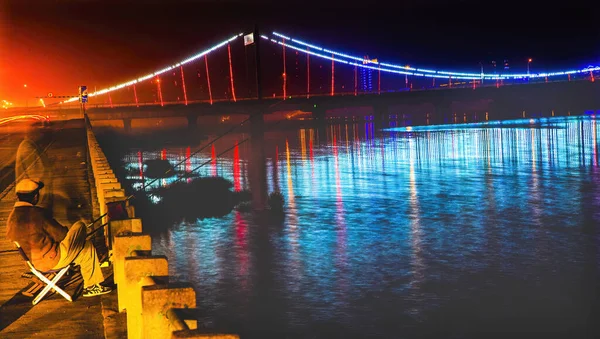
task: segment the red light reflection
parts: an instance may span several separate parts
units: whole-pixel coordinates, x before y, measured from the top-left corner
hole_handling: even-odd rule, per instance
[[[237,191],[241,191],[240,174],[240,165],[239,150],[239,146],[237,141],[236,140],[235,145],[233,157],[233,166],[234,186],[234,190]]]

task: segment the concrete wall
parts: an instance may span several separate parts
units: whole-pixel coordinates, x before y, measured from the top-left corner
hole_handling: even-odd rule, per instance
[[[143,232],[142,220],[135,217],[135,210],[129,201],[124,189],[118,181],[97,141],[89,121],[86,116],[86,128],[90,163],[96,188],[97,199],[103,224],[109,222],[105,230],[105,236],[110,253],[111,263],[117,288],[119,311],[127,313],[127,330],[128,338],[220,338],[227,339],[240,338],[236,335],[209,333],[197,329],[196,312],[196,293],[189,283],[171,282],[168,273],[168,260],[165,256],[152,254],[152,238]]]

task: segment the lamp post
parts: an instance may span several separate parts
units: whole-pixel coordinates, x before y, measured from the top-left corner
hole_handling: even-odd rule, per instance
[[[527,74],[529,78],[530,75],[530,65],[532,61],[532,59],[530,58],[528,59],[527,68]]]
[[[484,75],[484,71],[483,64],[482,62],[479,63],[481,70],[481,84],[479,85],[483,86]]]
[[[26,96],[26,108],[28,108],[28,99]],[[27,84],[25,84],[22,86],[26,89],[27,88]]]

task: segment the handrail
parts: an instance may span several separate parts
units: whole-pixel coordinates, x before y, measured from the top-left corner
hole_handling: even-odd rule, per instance
[[[381,94],[411,92],[421,92],[472,88],[472,83],[457,84],[441,86],[420,88],[405,88],[394,90],[382,90],[380,94],[376,91],[358,91],[355,95],[355,91],[336,92],[332,97],[356,96],[369,95],[377,96]],[[556,80],[542,81],[520,82],[514,82],[503,80],[501,87],[510,86],[522,86],[535,84],[539,85],[543,84],[556,83],[578,82],[591,81],[585,77],[574,77],[569,80]],[[161,106],[160,102],[142,102],[138,103],[96,104],[87,104],[87,109],[102,108],[143,107],[153,106],[154,107]],[[33,107],[26,110],[40,110],[49,111],[65,109],[79,109],[80,105],[76,103],[59,104],[48,104],[46,108],[38,107]],[[331,93],[301,93],[286,97],[285,100],[312,97],[331,97]],[[475,89],[484,88],[492,88],[497,86],[495,80],[489,80],[478,84]],[[185,101],[180,100],[176,101],[164,101],[162,107],[170,106],[185,105]],[[188,106],[191,104],[209,104],[211,100],[188,100]],[[223,98],[221,99],[213,99],[213,103],[222,103],[226,102],[235,103],[232,98]],[[245,98],[237,98],[237,101],[256,101],[257,97],[247,97]],[[276,99],[284,99],[282,95],[278,95],[274,97],[264,97],[263,100]]]

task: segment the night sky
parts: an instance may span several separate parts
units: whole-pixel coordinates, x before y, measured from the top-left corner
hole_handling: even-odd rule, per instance
[[[275,1],[220,1],[202,0],[136,1],[56,0],[52,1],[0,0],[0,98],[20,103],[26,99],[52,91],[56,95],[74,95],[79,84],[88,84],[100,88],[122,82],[180,60],[230,35],[250,29],[255,21],[268,34],[273,30],[356,55],[368,54],[381,60],[430,68],[440,68],[478,72],[480,63],[509,59],[512,69],[525,68],[527,58],[534,58],[533,67],[541,71],[600,64],[600,18],[598,1],[569,1],[556,5],[551,2],[497,1],[459,1],[439,0],[364,2],[335,0]]]

